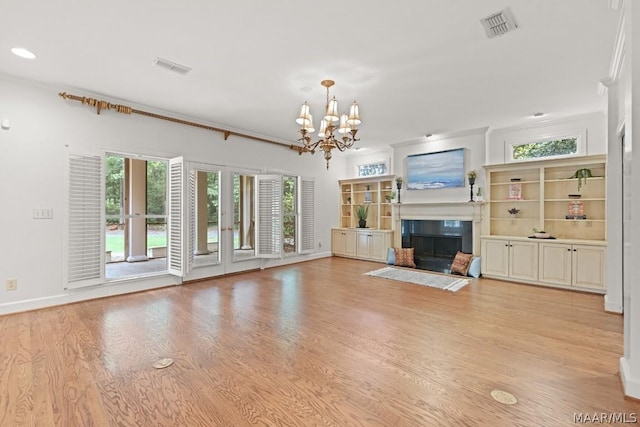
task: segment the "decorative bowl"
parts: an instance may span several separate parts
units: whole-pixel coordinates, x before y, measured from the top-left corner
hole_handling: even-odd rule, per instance
[[[543,239],[550,238],[551,236],[550,234],[545,232],[541,233],[539,232],[534,233],[534,235],[535,238],[539,238]]]

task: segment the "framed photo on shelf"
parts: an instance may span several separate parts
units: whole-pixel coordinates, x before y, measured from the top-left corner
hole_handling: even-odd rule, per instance
[[[509,185],[509,191],[507,199],[510,200],[522,200],[522,188],[520,183],[513,183]]]

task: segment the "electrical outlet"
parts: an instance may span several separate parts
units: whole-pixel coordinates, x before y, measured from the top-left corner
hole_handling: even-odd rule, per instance
[[[8,291],[12,291],[17,290],[17,279],[7,279],[6,284],[6,290]]]

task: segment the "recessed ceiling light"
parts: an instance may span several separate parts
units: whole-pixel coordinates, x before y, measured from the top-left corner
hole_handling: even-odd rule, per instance
[[[27,59],[35,59],[36,55],[32,52],[24,48],[16,47],[15,47],[11,49],[12,53],[20,57]]]
[[[533,114],[533,117],[537,118],[542,117],[545,115],[544,113],[540,112]]]
[[[425,137],[428,138],[433,136],[433,134],[429,133],[430,134],[426,134]]]

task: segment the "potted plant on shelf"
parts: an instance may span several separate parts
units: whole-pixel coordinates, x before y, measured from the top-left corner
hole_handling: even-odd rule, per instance
[[[518,208],[513,207],[513,208],[508,209],[508,212],[512,218],[515,218],[516,216],[520,211]]]
[[[395,199],[396,195],[396,193],[395,191],[391,191],[391,192],[385,195],[385,199],[388,204],[389,202],[390,204],[391,200]]]
[[[368,216],[368,212],[369,206],[367,205],[358,205],[356,209],[356,215],[358,219],[359,223],[358,224],[359,228],[366,228],[366,221]]]
[[[586,186],[587,178],[593,177],[591,170],[586,168],[581,168],[583,169],[578,169],[570,178],[577,178],[578,180],[578,191],[580,191],[583,184],[583,179]]]
[[[474,202],[474,198],[473,187],[475,183],[477,177],[477,173],[476,170],[472,170],[467,173],[468,180],[470,187],[470,198],[469,202]]]
[[[395,181],[398,192],[398,204],[400,204],[400,190],[402,189],[402,185],[403,181],[402,177],[396,177]]]

